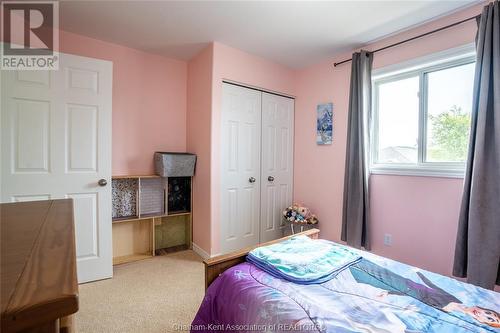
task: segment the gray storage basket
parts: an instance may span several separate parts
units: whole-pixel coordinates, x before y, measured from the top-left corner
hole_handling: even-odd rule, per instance
[[[155,168],[156,174],[162,177],[190,177],[194,175],[195,170],[196,158],[195,154],[186,153],[164,152],[155,152]]]

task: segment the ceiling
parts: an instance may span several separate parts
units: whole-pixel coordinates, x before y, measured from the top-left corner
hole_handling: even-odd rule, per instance
[[[390,34],[428,21],[452,12],[482,2],[477,0],[447,1],[435,1],[244,1],[60,1],[60,26],[64,30],[181,60],[188,60],[213,40],[274,61],[293,68],[301,68],[343,52],[353,49]]]

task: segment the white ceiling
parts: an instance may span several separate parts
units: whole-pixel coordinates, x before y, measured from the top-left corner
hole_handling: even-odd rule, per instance
[[[442,1],[331,1],[327,2],[299,1],[97,1],[65,1],[60,3],[60,26],[64,30],[154,53],[187,61],[211,41],[216,41],[266,58],[293,68],[300,68],[360,46],[403,29],[414,26],[482,1],[474,0]]]

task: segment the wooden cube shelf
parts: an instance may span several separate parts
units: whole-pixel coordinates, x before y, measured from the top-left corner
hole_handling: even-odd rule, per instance
[[[153,175],[143,176],[113,176],[113,219],[112,223],[113,239],[113,264],[116,265],[149,258],[156,255],[192,248],[192,223],[191,206],[192,202],[191,177],[187,177],[186,182],[183,186],[189,185],[186,194],[190,196],[187,200],[177,193],[177,197],[182,200],[183,207],[187,207],[190,211],[173,212],[169,215],[168,208],[172,207],[172,196],[170,196],[170,206],[169,205],[169,188],[179,190],[179,185],[169,186],[168,178],[163,178]],[[176,179],[175,184],[180,182]]]

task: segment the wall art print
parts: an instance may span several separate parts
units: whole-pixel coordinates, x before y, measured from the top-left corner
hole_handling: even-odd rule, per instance
[[[333,103],[327,103],[323,104],[318,104],[317,109],[317,137],[316,141],[318,145],[325,145],[332,144],[333,132]]]

